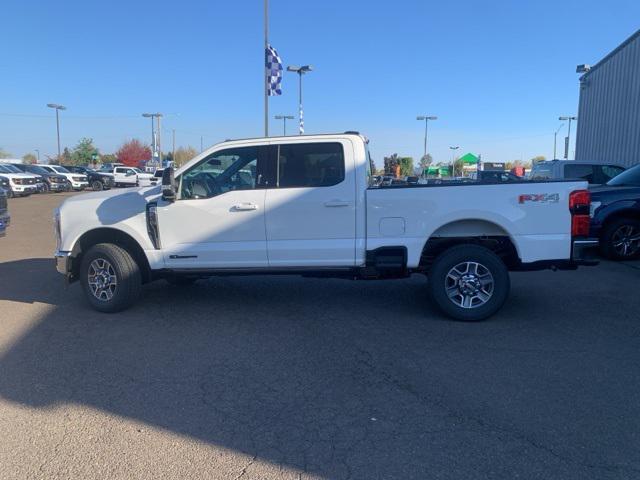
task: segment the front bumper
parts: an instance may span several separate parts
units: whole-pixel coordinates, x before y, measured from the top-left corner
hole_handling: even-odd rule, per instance
[[[61,191],[66,190],[67,186],[67,182],[51,182],[49,185],[50,190],[53,191]]]
[[[13,194],[22,195],[27,195],[32,194],[37,192],[37,187],[34,185],[11,185],[11,187]]]
[[[82,190],[88,187],[90,183],[86,182],[78,182],[72,181],[71,184],[73,189],[76,190]]]
[[[56,251],[54,255],[56,262],[56,268],[59,273],[65,276],[66,283],[70,282],[72,278],[72,266],[73,258],[70,251]]]

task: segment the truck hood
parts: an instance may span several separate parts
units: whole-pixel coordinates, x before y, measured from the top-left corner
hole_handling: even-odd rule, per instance
[[[151,201],[157,200],[161,195],[161,186],[155,186],[153,187],[137,187],[122,189],[115,189],[84,193],[80,195],[76,195],[65,200],[62,205],[76,205],[74,204],[91,205],[100,204],[117,200],[120,205],[127,202],[138,203],[143,199],[145,204]]]

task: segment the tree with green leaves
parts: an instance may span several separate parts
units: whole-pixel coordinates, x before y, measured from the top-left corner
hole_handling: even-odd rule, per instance
[[[0,149],[0,159],[11,158],[12,158],[12,154],[8,152],[1,148]]]
[[[533,157],[531,160],[531,164],[534,165],[539,162],[546,161],[546,157],[542,155],[540,155]]]
[[[84,137],[80,140],[71,153],[70,160],[71,164],[76,165],[87,165],[93,162],[94,155],[98,155],[98,150],[93,144],[93,139]]]
[[[414,161],[412,157],[403,157],[399,159],[400,171],[401,176],[414,176]]]
[[[22,157],[23,163],[28,164],[36,164],[37,162],[37,157],[32,153],[27,153]]]
[[[433,158],[432,158],[431,154],[427,153],[427,154],[422,156],[419,163],[421,171],[421,173],[424,173],[429,167],[433,162]]]

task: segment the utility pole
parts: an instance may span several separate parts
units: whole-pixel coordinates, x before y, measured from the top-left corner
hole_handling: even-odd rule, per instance
[[[172,129],[172,162],[175,162],[175,129]]]
[[[201,136],[200,139],[200,152],[204,151],[203,150],[203,136]]]
[[[60,138],[59,113],[60,110],[66,110],[65,106],[59,104],[49,103],[47,107],[55,109],[56,113],[56,121],[57,141],[57,145],[58,155],[57,159],[60,164],[61,153]]]
[[[39,149],[35,149],[35,150],[37,154],[37,163],[40,163],[40,151]]]
[[[564,159],[568,159],[569,153],[570,134],[571,132],[571,122],[577,120],[577,116],[562,116],[558,118],[560,119],[558,120],[564,121],[568,121],[568,133],[566,138],[565,136],[565,146]]]
[[[310,65],[305,65],[300,67],[296,66],[288,66],[286,71],[297,73],[299,76],[299,133],[300,135],[304,134],[303,106],[303,100],[302,77],[303,75],[313,70],[313,67]]]

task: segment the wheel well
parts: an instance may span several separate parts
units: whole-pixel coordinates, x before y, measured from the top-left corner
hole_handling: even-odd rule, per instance
[[[508,236],[500,235],[485,235],[483,236],[449,237],[432,237],[426,242],[421,255],[420,265],[421,269],[428,271],[436,257],[446,250],[454,246],[467,244],[483,246],[497,254],[504,262],[509,269],[516,267],[521,262],[514,244]]]
[[[636,220],[640,220],[640,211],[629,209],[621,210],[611,214],[606,218],[602,224],[602,232],[614,221],[618,220],[622,218],[630,218]]]
[[[135,239],[123,231],[111,228],[98,228],[87,232],[80,237],[74,246],[72,254],[74,259],[72,267],[72,278],[78,278],[83,255],[94,245],[101,243],[110,243],[118,245],[127,251],[133,258],[139,267],[141,272],[143,283],[148,283],[151,279],[151,270],[146,255],[141,247]]]

